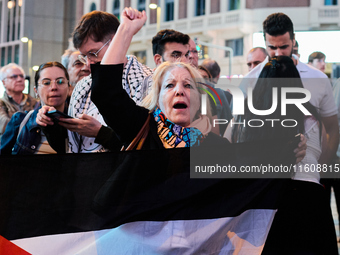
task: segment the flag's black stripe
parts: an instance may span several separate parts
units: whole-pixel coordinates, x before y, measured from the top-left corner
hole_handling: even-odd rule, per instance
[[[115,153],[23,156],[0,156],[0,234],[9,240],[51,234],[57,234],[104,229],[115,227],[128,222],[146,220],[156,220],[201,219],[235,216],[248,209],[265,208],[276,208],[277,197],[284,181],[269,179],[190,179],[190,149],[173,149],[169,150],[139,151]],[[248,145],[229,145],[223,149],[225,156],[222,163],[238,164],[242,161],[249,160],[265,163],[276,158],[279,146],[263,145],[263,150],[256,150]],[[294,161],[294,157],[284,157],[285,152],[281,152],[282,159]],[[234,156],[241,151],[243,156]],[[252,149],[247,151],[248,147]]]

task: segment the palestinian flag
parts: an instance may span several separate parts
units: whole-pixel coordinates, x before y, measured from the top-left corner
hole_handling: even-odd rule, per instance
[[[287,179],[228,178],[190,178],[190,171],[194,171],[193,153],[199,151],[208,158],[214,158],[210,155],[213,150],[205,148],[177,149],[87,154],[16,156],[0,156],[0,254],[171,254],[260,254],[262,250],[276,211],[278,198]],[[243,163],[266,164],[276,159],[278,163],[293,163],[295,159],[290,148],[275,144],[261,144],[261,150],[256,149],[255,144],[244,144],[222,145],[217,149],[224,155],[219,164],[234,165],[239,168]]]

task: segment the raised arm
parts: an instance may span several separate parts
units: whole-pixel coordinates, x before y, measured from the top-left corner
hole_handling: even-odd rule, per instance
[[[115,64],[125,63],[124,62],[126,58],[126,54],[131,42],[133,37],[143,26],[147,19],[145,11],[141,12],[130,7],[124,9],[121,15],[121,23],[116,33],[113,38],[111,43],[106,52],[101,62],[102,65]]]
[[[133,35],[141,29],[146,20],[145,12],[140,12],[131,8],[125,8],[122,13],[121,18],[121,23],[114,37],[101,62],[101,65],[91,65],[92,75],[92,88],[91,99],[96,105],[107,124],[113,129],[120,139],[125,145],[131,142],[138,132],[146,120],[148,113],[147,109],[137,106],[122,87],[122,82],[123,64],[126,58],[126,53],[130,45]]]

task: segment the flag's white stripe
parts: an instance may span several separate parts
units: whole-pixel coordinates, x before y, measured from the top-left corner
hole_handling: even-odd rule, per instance
[[[12,242],[28,252],[35,255],[52,254],[50,255],[64,254],[68,254],[72,255],[77,254],[90,254],[96,255],[96,249],[95,245],[96,241],[95,237],[94,232],[83,232],[81,233],[72,233],[68,234],[52,235],[44,236],[22,239],[14,240]],[[88,246],[88,253],[79,253]]]
[[[12,241],[18,246],[35,255],[43,254],[58,255],[78,254],[83,255],[132,254],[201,254],[209,253],[218,254],[261,254],[263,247],[276,211],[274,210],[253,209],[247,211],[236,217],[229,217],[216,219],[165,221],[167,222],[151,221],[144,221],[128,223],[114,229],[79,233],[54,235],[23,239]]]

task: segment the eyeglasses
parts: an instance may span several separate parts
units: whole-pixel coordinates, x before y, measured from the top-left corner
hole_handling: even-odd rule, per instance
[[[89,52],[85,55],[78,55],[78,59],[83,63],[86,64],[88,58],[90,60],[88,61],[98,62],[98,55],[101,50],[112,40],[110,38],[97,52],[93,53],[94,52]]]
[[[47,87],[51,85],[52,81],[53,82],[57,85],[60,86],[64,86],[62,85],[68,84],[68,80],[64,78],[60,78],[55,80],[43,79],[39,84]]]
[[[19,77],[23,79],[24,77],[24,75],[22,74],[16,75],[18,74],[7,77],[5,78],[13,79],[17,79]]]

